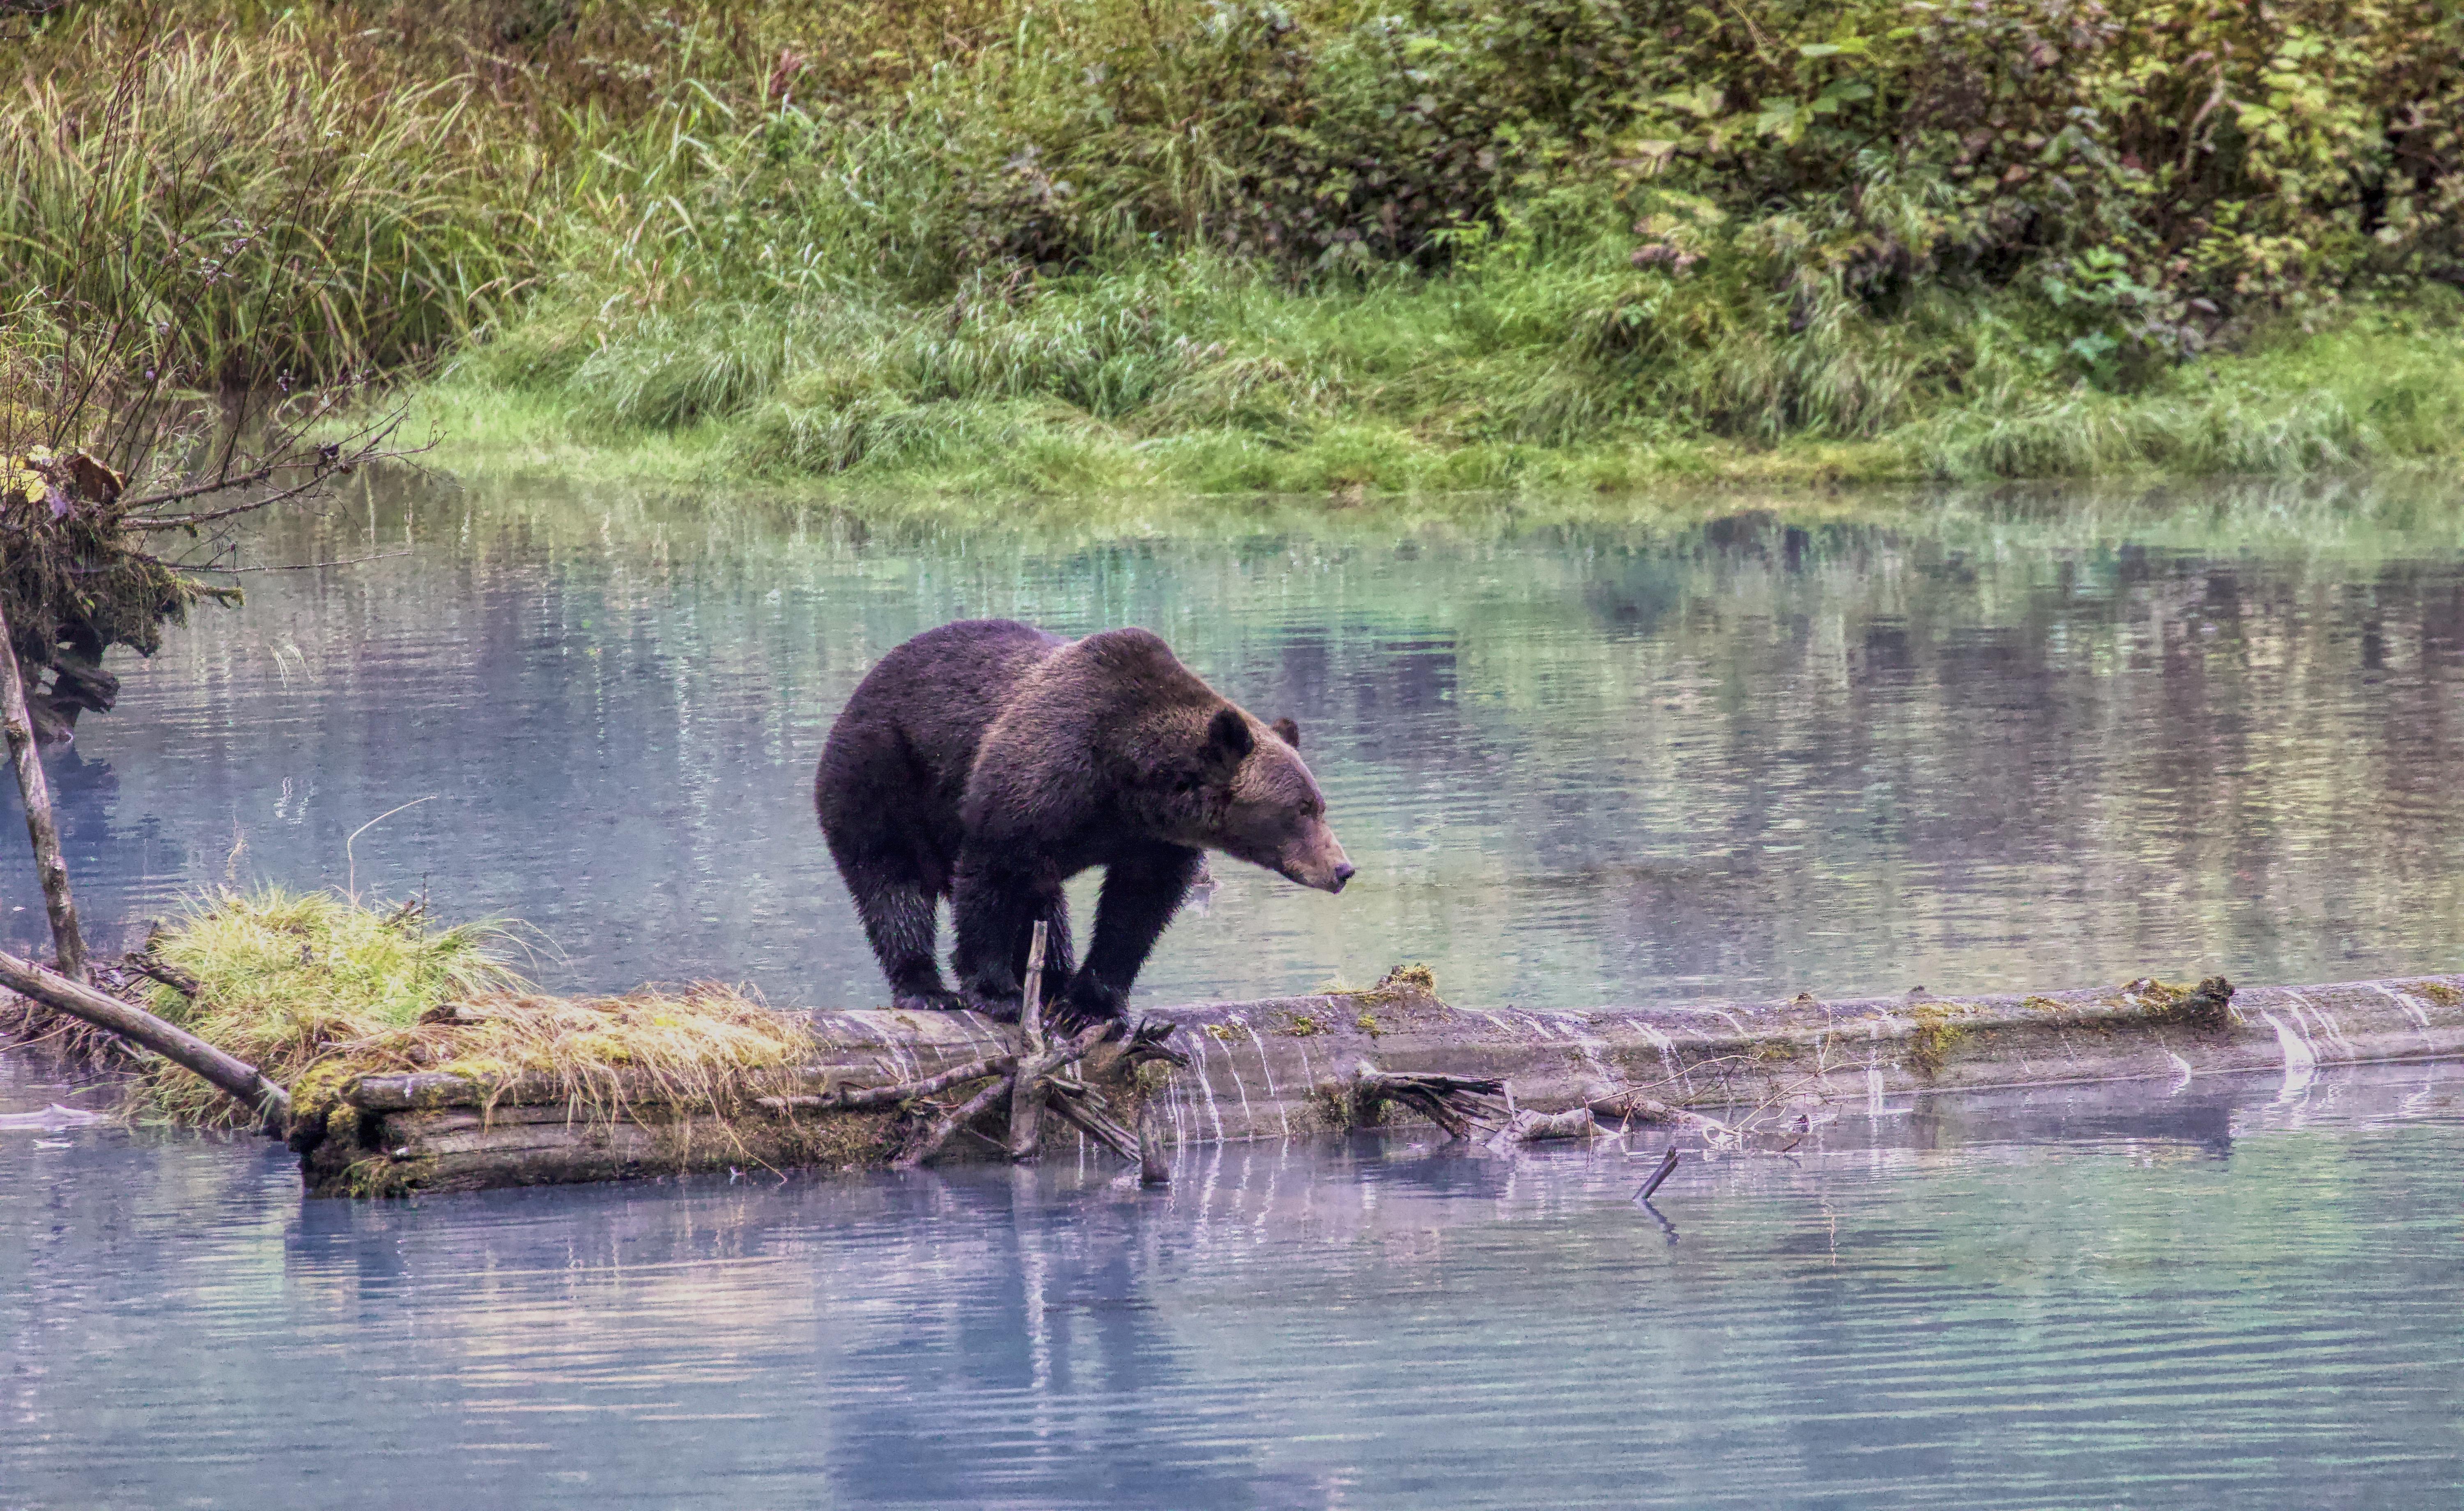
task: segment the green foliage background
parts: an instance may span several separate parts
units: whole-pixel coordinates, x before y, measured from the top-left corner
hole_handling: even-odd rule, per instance
[[[173,0],[149,7],[71,6],[6,44],[20,88],[0,127],[0,158],[16,190],[0,208],[0,296],[19,340],[113,297],[112,258],[213,258],[220,296],[166,338],[200,376],[309,381],[372,365],[445,375],[435,393],[482,441],[660,448],[685,470],[1066,489],[1147,484],[1217,490],[1593,484],[1782,465],[1841,476],[2283,470],[2446,453],[2464,415],[2455,323],[2464,18],[2435,0],[1551,0],[1270,5],[1249,0],[955,0],[947,5],[500,0],[275,6]],[[262,289],[288,279],[318,295],[268,329]]]

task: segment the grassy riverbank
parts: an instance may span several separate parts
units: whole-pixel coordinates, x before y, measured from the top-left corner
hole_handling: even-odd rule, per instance
[[[1617,493],[1703,485],[1832,486],[2035,478],[2114,480],[2306,473],[2464,462],[2464,344],[2441,296],[2401,315],[2356,318],[2332,334],[2281,333],[2238,353],[2217,355],[2126,395],[2062,387],[1984,403],[1945,403],[1872,437],[1800,431],[1746,440],[1632,414],[1555,436],[1522,438],[1495,423],[1494,408],[1565,383],[1546,349],[1415,349],[1385,369],[1351,367],[1341,346],[1297,347],[1294,357],[1355,380],[1311,405],[1259,406],[1228,421],[1191,424],[1147,415],[1107,419],[1046,398],[927,399],[887,393],[870,405],[810,409],[790,397],[670,425],[628,424],[585,385],[491,352],[419,390],[416,428],[438,439],[437,463],[454,469],[552,472],[583,479],[694,487],[721,483],[789,494],[914,491],[1001,495],[1148,492],[1186,495],[1279,494]],[[827,466],[810,465],[811,447],[861,448]],[[1364,299],[1338,312],[1370,322],[1379,318]],[[1209,375],[1175,375],[1196,387]]]
[[[794,490],[1318,494],[1641,488],[1681,481],[1821,482],[2287,472],[2452,459],[2464,445],[2463,179],[2464,26],[2430,1],[2201,8],[2135,0],[2087,13],[2011,0],[1944,11],[1889,0],[1761,0],[1710,12],[1668,0],[1419,0],[1392,11],[1218,0],[955,0],[940,9],[698,0],[659,8],[569,0],[358,1],[301,11],[239,0],[162,0],[147,6],[72,5],[0,38],[0,61],[29,81],[0,120],[0,155],[20,191],[0,206],[0,372],[75,366],[79,331],[112,320],[151,333],[115,360],[193,383],[407,384],[448,461]]]

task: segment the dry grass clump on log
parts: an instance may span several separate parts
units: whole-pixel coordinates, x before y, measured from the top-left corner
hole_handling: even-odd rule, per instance
[[[298,1114],[314,1117],[360,1076],[437,1070],[494,1084],[518,1076],[551,1078],[580,1116],[615,1117],[633,1100],[725,1104],[772,1088],[755,1084],[758,1072],[791,1067],[809,1055],[810,1040],[796,1022],[732,988],[700,984],[674,991],[648,988],[620,996],[568,997],[539,994],[511,967],[505,930],[487,923],[430,929],[420,906],[374,909],[331,893],[218,892],[202,898],[153,941],[151,959],[168,978],[152,991],[152,1010],[290,1086]],[[226,1098],[165,1066],[146,1080],[153,1102],[183,1122],[226,1123],[239,1115]]]

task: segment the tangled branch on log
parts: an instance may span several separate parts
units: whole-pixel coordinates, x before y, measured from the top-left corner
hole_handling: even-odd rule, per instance
[[[1146,1063],[1159,1062],[1179,1068],[1188,1068],[1192,1060],[1184,1053],[1172,1047],[1166,1040],[1178,1030],[1178,1023],[1155,1018],[1145,1018],[1136,1025],[1121,1053],[1120,1060],[1123,1066],[1133,1069]]]
[[[914,1169],[939,1151],[956,1133],[988,1111],[1014,1088],[1017,1078],[1015,1073],[998,1077],[958,1106],[944,1113],[931,1124],[923,1136],[891,1163],[894,1169]]]
[[[1014,1068],[985,1087],[960,1106],[934,1121],[920,1139],[892,1162],[894,1168],[913,1169],[932,1157],[961,1128],[967,1127],[1021,1084],[1034,1085],[1056,1070],[1077,1062],[1118,1028],[1117,1021],[1107,1020],[1089,1026],[1084,1031],[1039,1055],[1016,1057]]]
[[[1356,1105],[1364,1108],[1379,1101],[1394,1101],[1431,1119],[1454,1138],[1464,1138],[1473,1127],[1503,1127],[1514,1112],[1505,1081],[1495,1078],[1469,1078],[1429,1073],[1381,1071],[1364,1060],[1356,1067],[1352,1092]]]
[[[1101,1092],[1084,1084],[1054,1079],[1045,1084],[1047,1108],[1120,1156],[1133,1160],[1141,1159],[1139,1135],[1111,1116],[1108,1101]]]

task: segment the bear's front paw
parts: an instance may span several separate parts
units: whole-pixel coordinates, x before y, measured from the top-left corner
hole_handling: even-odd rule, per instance
[[[1073,1034],[1098,1022],[1122,1020],[1127,1015],[1127,996],[1088,979],[1082,978],[1073,982],[1050,1015],[1055,1028],[1064,1033]]]
[[[959,994],[944,989],[900,994],[893,997],[892,1005],[894,1009],[904,1011],[930,1011],[952,1012],[968,1010],[972,1004]]]

